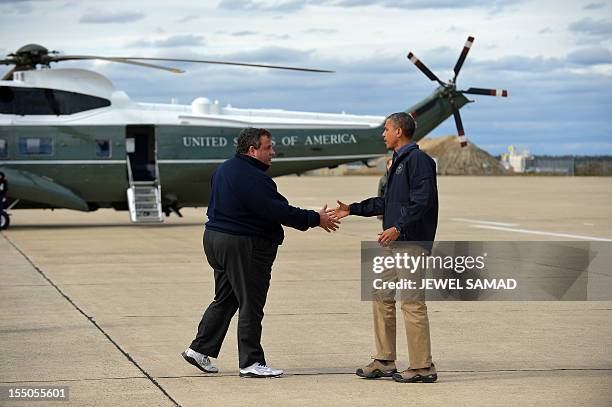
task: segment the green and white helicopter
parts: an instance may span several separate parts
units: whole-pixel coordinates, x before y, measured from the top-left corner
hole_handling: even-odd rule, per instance
[[[8,211],[26,208],[65,208],[89,212],[103,207],[129,211],[131,221],[137,223],[163,222],[164,217],[185,207],[199,207],[208,205],[210,177],[217,166],[234,154],[235,139],[240,129],[249,126],[269,129],[273,134],[276,157],[269,171],[272,177],[376,158],[386,152],[381,139],[384,117],[277,110],[224,107],[203,97],[196,98],[190,105],[139,103],[131,100],[125,92],[116,89],[107,78],[93,71],[80,69],[48,69],[51,63],[69,60],[105,60],[176,72],[181,70],[142,61],[183,61],[319,72],[331,72],[313,69],[215,61],[200,61],[177,59],[62,55],[35,44],[29,44],[0,61],[0,65],[13,65],[0,82],[0,169],[8,181],[7,197],[1,217],[1,229],[9,226]],[[478,88],[457,91],[456,79],[475,38],[469,36],[454,68],[455,77],[444,83],[411,53],[407,56],[427,77],[440,84],[430,95],[406,110],[417,119],[416,140],[420,139],[453,114],[463,146],[466,142],[459,109],[470,101],[464,94],[507,96],[507,91]]]

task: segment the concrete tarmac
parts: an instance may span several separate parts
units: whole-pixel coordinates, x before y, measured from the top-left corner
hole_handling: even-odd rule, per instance
[[[0,236],[0,387],[69,386],[69,401],[54,404],[70,406],[141,406],[308,405],[339,406],[420,404],[429,406],[612,405],[612,302],[429,302],[433,355],[440,376],[436,384],[399,384],[387,379],[365,380],[354,376],[355,369],[369,363],[373,348],[371,304],[360,301],[359,249],[361,240],[375,240],[381,223],[374,218],[345,218],[341,230],[331,235],[318,228],[304,233],[286,228],[286,239],[275,262],[266,311],[262,341],[269,365],[286,370],[283,378],[259,380],[238,378],[235,316],[218,360],[219,374],[203,374],[179,357],[193,338],[202,312],[213,298],[213,277],[200,249],[205,209],[183,209],[184,218],[171,217],[162,225],[130,225],[127,213],[104,210],[88,214],[64,210],[50,211],[35,210],[13,211],[10,229]],[[611,178],[523,177],[443,177],[439,178],[440,204],[439,240],[575,240],[612,239],[612,182]],[[349,203],[375,194],[377,177],[283,177],[276,180],[280,191],[295,205],[314,209],[339,198]],[[408,365],[402,319],[398,318],[398,369]],[[48,405],[42,402],[0,400],[2,406]]]

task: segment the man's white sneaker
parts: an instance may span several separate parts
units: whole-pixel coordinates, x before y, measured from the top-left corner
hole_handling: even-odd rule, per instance
[[[213,366],[208,356],[202,354],[192,350],[189,347],[186,351],[181,354],[184,359],[189,363],[193,365],[202,371],[206,373],[218,373],[218,367]]]
[[[255,363],[250,366],[240,370],[240,377],[261,378],[277,377],[283,374],[283,370],[273,369],[265,365],[259,363]]]

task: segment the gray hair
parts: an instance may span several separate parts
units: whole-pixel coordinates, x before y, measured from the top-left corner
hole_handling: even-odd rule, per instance
[[[237,141],[236,152],[242,154],[246,154],[252,145],[255,149],[260,149],[261,143],[260,139],[262,136],[271,137],[271,133],[265,129],[255,128],[250,127],[242,130],[239,135]]]
[[[396,112],[398,113],[393,113],[387,116],[386,120],[388,120],[392,123],[395,128],[400,128],[403,132],[408,138],[412,139],[416,128],[416,123],[413,117],[409,114],[405,112]]]

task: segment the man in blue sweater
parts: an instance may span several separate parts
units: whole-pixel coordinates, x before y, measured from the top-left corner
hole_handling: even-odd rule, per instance
[[[394,151],[392,164],[388,172],[388,180],[383,197],[376,197],[348,205],[338,201],[336,216],[340,219],[348,215],[367,216],[383,215],[383,231],[378,234],[378,242],[385,247],[395,241],[404,242],[416,242],[412,245],[404,245],[402,250],[409,255],[416,257],[431,251],[437,227],[438,215],[438,200],[436,174],[436,166],[434,160],[421,150],[412,139],[416,126],[413,117],[406,113],[401,112],[389,115],[385,122],[383,137],[387,148]],[[366,378],[391,377],[398,382],[433,382],[437,380],[437,374],[432,360],[428,317],[426,303],[418,298],[401,299],[401,306],[406,332],[410,363],[410,367],[401,373],[396,370],[396,306],[393,293],[376,293],[372,300],[376,351],[371,363],[355,372],[358,376]],[[421,268],[413,277],[423,277],[425,271]]]
[[[211,179],[211,196],[207,213],[208,218],[203,239],[204,250],[209,264],[214,269],[215,287],[215,296],[202,317],[196,337],[188,349],[182,354],[185,360],[205,372],[215,373],[219,370],[211,364],[209,357],[217,358],[232,317],[239,310],[238,338],[240,377],[273,377],[282,375],[284,371],[267,367],[261,343],[262,322],[273,262],[276,256],[278,247],[284,240],[282,224],[302,231],[319,226],[328,232],[337,230],[339,222],[335,217],[333,209],[327,209],[326,205],[318,212],[294,207],[277,191],[276,183],[265,173],[271,164],[274,152],[270,133],[265,129],[248,128],[241,131],[237,141],[236,155],[223,163],[217,168]]]

